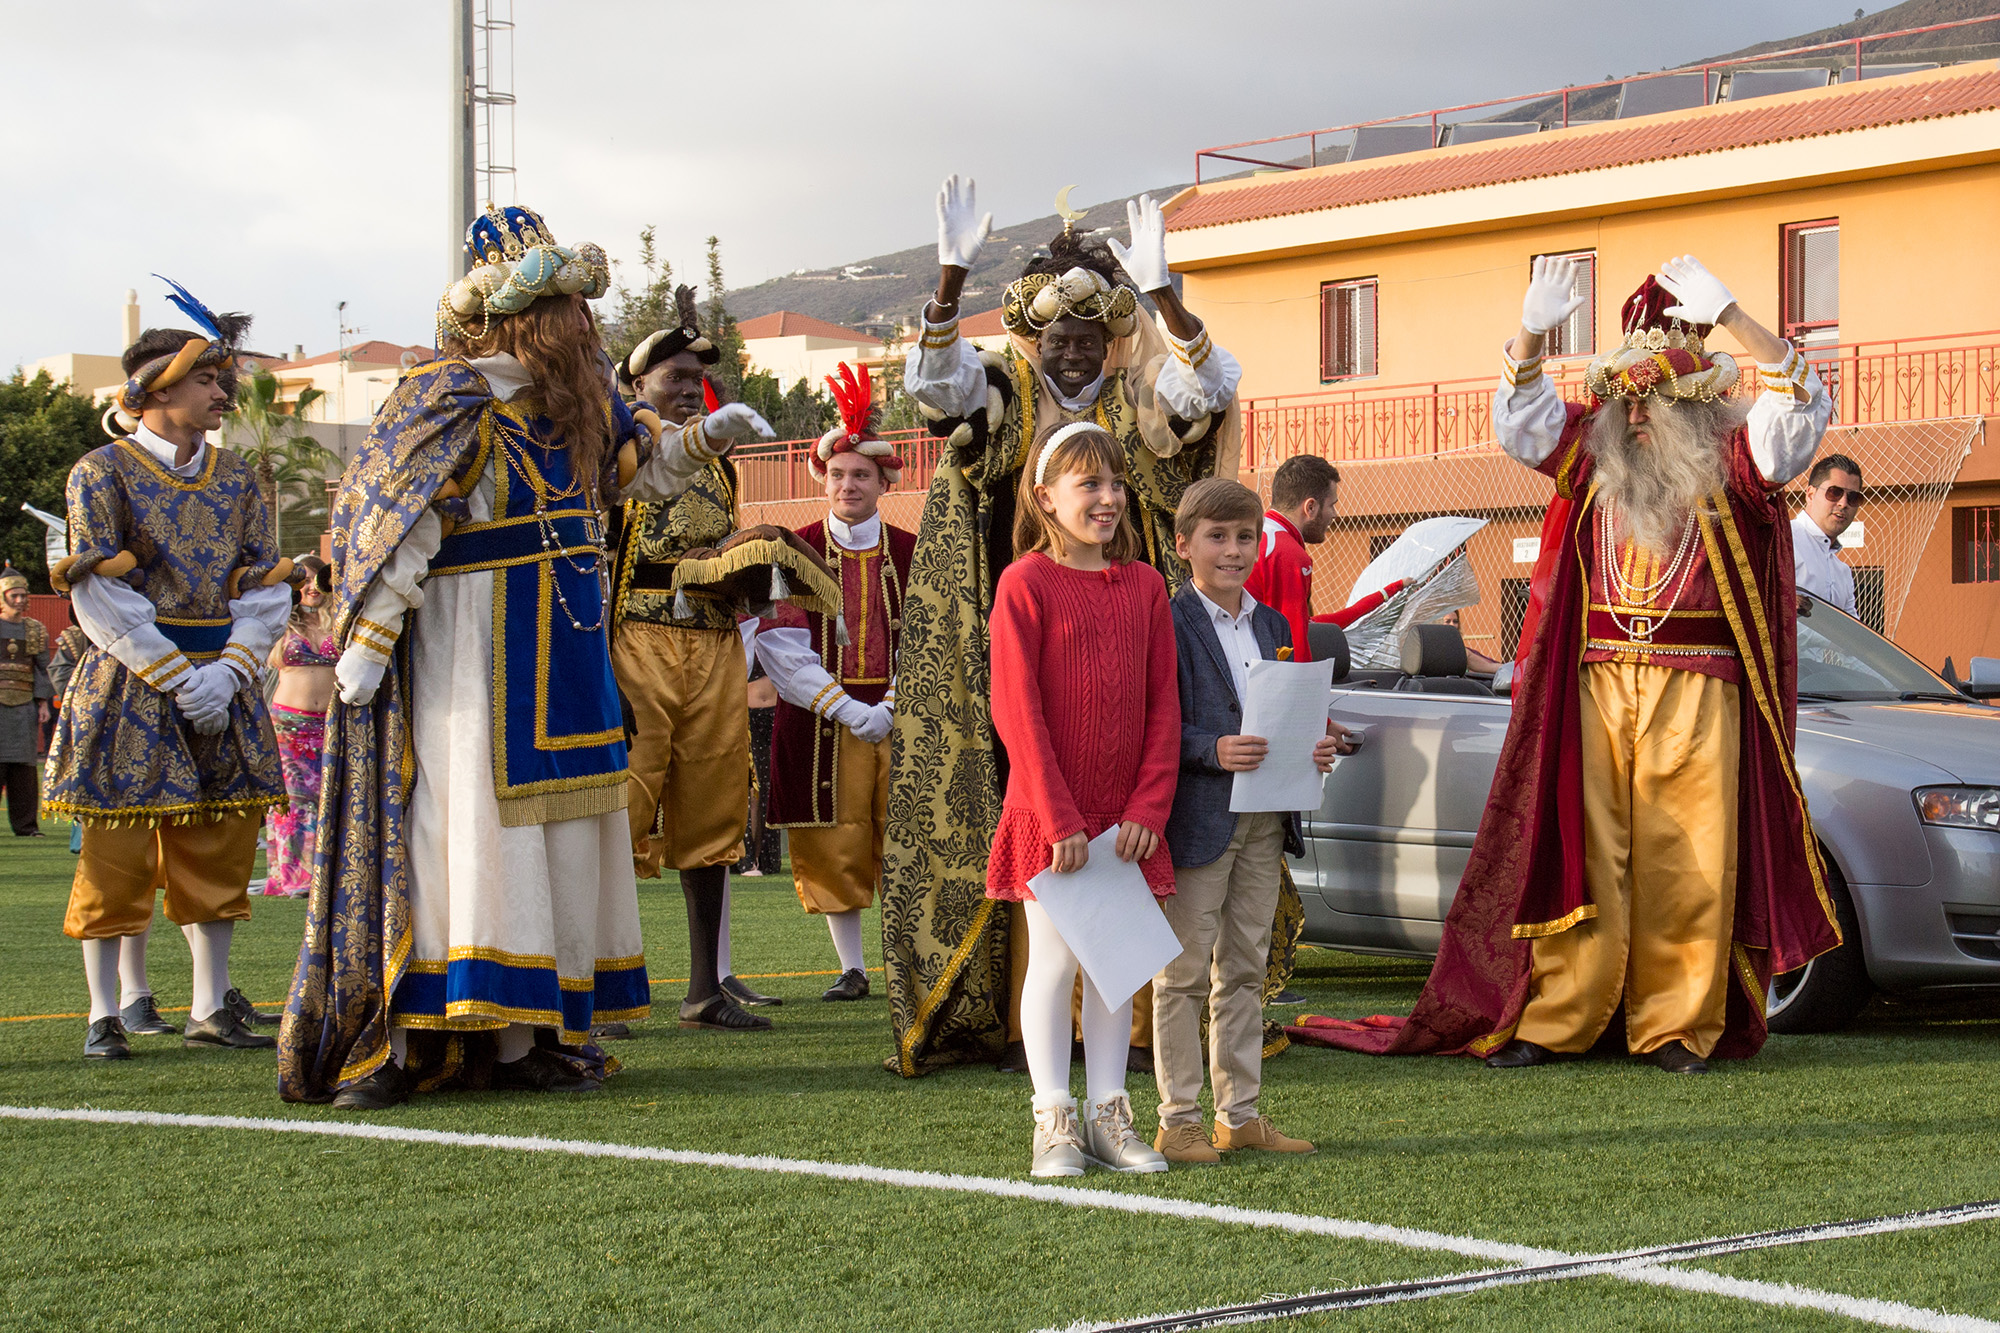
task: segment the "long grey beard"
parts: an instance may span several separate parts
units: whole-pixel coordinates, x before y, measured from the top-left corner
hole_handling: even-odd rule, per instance
[[[1623,400],[1611,400],[1598,409],[1586,427],[1585,448],[1594,456],[1597,504],[1610,506],[1618,540],[1631,542],[1664,556],[1677,543],[1690,512],[1723,484],[1722,447],[1748,412],[1729,398],[1709,403],[1685,403],[1657,397],[1649,401],[1649,443],[1640,443],[1626,417]]]

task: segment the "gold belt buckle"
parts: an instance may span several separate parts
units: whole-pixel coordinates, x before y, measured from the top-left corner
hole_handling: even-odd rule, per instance
[[[1641,643],[1650,643],[1653,630],[1653,620],[1649,617],[1636,617],[1630,623],[1631,627],[1630,631],[1633,639]]]

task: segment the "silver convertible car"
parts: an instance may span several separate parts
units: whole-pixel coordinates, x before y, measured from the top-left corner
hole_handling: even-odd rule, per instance
[[[1940,677],[1858,621],[1805,595],[1798,602],[1799,694],[1797,758],[1845,937],[1844,946],[1773,983],[1770,1025],[1777,1032],[1829,1031],[1850,1023],[1876,990],[1901,994],[1939,988],[2000,987],[2000,712]],[[1337,657],[1332,718],[1367,731],[1360,753],[1342,761],[1325,783],[1323,803],[1305,824],[1306,855],[1291,865],[1305,908],[1304,942],[1353,952],[1433,957],[1480,819],[1511,712],[1505,667],[1495,685],[1466,673],[1466,653],[1456,628],[1419,625],[1403,638],[1403,671],[1346,671],[1338,635],[1314,625],[1315,655]],[[1992,693],[1976,669],[1972,689]]]

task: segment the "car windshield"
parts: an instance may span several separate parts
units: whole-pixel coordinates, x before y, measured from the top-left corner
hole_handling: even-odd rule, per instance
[[[1931,697],[1953,699],[1964,697],[1934,673],[1861,622],[1803,593],[1798,598],[1798,689],[1801,700],[1873,701]]]

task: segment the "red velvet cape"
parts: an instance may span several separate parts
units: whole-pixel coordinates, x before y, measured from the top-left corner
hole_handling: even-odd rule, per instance
[[[1573,924],[1589,900],[1584,878],[1579,676],[1594,534],[1590,457],[1582,450],[1582,422],[1574,412],[1552,470],[1563,520],[1561,544],[1530,653],[1514,690],[1513,714],[1474,846],[1447,920],[1438,958],[1410,1017],[1357,1028],[1292,1027],[1293,1040],[1378,1054],[1487,1054],[1510,1039],[1528,997],[1532,941],[1516,930],[1546,935]],[[1739,784],[1738,871],[1731,991],[1717,1057],[1742,1059],[1758,1052],[1765,1038],[1764,1006],[1769,980],[1840,944],[1840,936],[1793,757],[1796,705],[1795,591],[1790,527],[1784,504],[1757,471],[1741,428],[1726,445],[1726,482],[1702,524],[1702,537],[1744,670]]]

